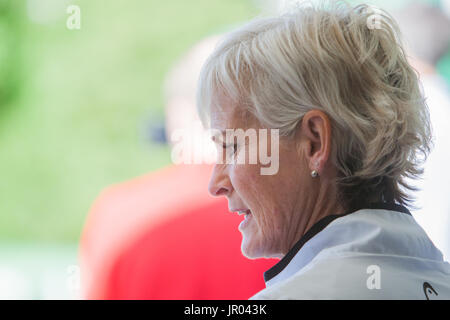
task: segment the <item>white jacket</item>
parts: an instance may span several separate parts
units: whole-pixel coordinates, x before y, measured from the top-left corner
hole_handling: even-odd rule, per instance
[[[315,224],[283,259],[265,273],[266,288],[250,299],[421,299],[450,299],[450,264],[444,261],[441,253],[433,244],[423,229],[419,226],[406,208],[398,205],[383,203],[345,215],[326,217]]]

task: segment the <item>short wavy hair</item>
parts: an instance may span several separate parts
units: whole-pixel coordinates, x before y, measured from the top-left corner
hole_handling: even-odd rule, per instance
[[[337,172],[337,183],[340,197],[348,210],[366,204],[379,201],[410,205],[413,200],[409,191],[415,190],[409,180],[419,178],[423,172],[422,165],[430,151],[431,143],[431,128],[428,109],[422,94],[418,74],[408,63],[398,26],[390,14],[367,5],[352,6],[342,1],[327,1],[320,4],[301,5],[292,11],[275,17],[259,17],[224,37],[204,65],[199,78],[197,100],[200,116],[205,126],[209,125],[211,105],[218,102],[217,96],[225,95],[241,108],[250,112],[266,127],[279,129],[281,135],[291,136],[305,113],[313,109],[323,110],[330,118],[332,129],[332,160]]]

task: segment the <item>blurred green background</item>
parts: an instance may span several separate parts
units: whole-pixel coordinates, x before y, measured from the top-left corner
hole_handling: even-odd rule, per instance
[[[77,1],[45,0],[0,0],[0,197],[0,240],[13,241],[74,242],[78,240],[85,216],[98,193],[106,186],[138,176],[166,165],[171,161],[168,147],[155,144],[148,140],[147,124],[164,118],[162,88],[164,76],[176,59],[198,40],[227,26],[247,19],[257,13],[252,1],[234,0],[171,0],[167,1],[145,0],[81,0]],[[66,29],[66,6],[73,3],[81,7],[81,30]]]
[[[67,299],[79,297],[79,288],[71,289],[70,282],[79,280],[77,254],[78,242],[86,216],[94,200],[105,187],[145,174],[171,163],[168,146],[151,142],[149,126],[163,122],[163,81],[167,72],[178,58],[195,43],[206,36],[223,31],[231,25],[247,20],[257,14],[257,5],[251,0],[8,0],[0,1],[0,299]],[[77,4],[81,10],[81,30],[69,30],[65,24],[71,13],[65,12],[70,4]]]

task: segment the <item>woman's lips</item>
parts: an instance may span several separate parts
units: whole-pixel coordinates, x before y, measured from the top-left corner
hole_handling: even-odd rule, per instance
[[[240,216],[245,215],[247,215],[251,214],[251,211],[248,209],[241,209],[237,210],[233,210]]]
[[[249,224],[252,219],[252,215],[250,210],[247,210],[247,213],[245,213],[245,218],[240,224],[238,228],[240,231],[244,231],[242,230]]]

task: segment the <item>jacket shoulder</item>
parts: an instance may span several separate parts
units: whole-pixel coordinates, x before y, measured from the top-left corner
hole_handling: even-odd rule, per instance
[[[440,264],[435,261],[417,259],[409,257],[401,257],[377,255],[366,255],[351,254],[337,258],[326,259],[311,263],[291,277],[268,287],[251,298],[257,300],[339,300],[407,299],[419,300],[434,299],[450,299],[450,267],[448,263]]]

